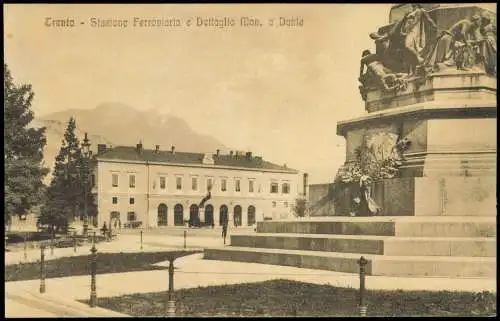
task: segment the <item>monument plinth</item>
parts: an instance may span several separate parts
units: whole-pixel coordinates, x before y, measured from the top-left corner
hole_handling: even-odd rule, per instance
[[[256,234],[231,234],[231,247],[205,250],[205,258],[209,259],[267,263],[357,273],[357,262],[362,254],[368,261],[366,274],[393,276],[483,277],[495,281],[496,268],[496,30],[492,13],[477,5],[404,5],[393,6],[390,16],[390,24],[369,35],[376,43],[376,52],[364,51],[361,58],[360,91],[367,113],[361,117],[338,123],[337,134],[346,138],[346,161],[337,174],[332,190],[324,189],[325,197],[316,203],[333,202],[335,213],[324,213],[325,216],[296,220],[258,222]]]
[[[381,215],[462,215],[463,211],[458,208],[453,211],[444,209],[452,196],[464,198],[461,202],[464,208],[475,209],[467,215],[496,215],[496,123],[497,112],[496,91],[496,62],[491,55],[496,55],[496,28],[492,20],[493,14],[486,9],[473,5],[426,5],[396,5],[391,11],[391,24],[370,35],[375,41],[377,53],[363,52],[361,64],[360,84],[360,92],[365,104],[366,116],[338,123],[337,134],[346,137],[346,162],[341,171],[356,169],[359,175],[374,176],[359,163],[360,153],[379,163],[391,158],[399,160],[398,173],[392,173],[385,178],[393,180],[392,185],[381,181],[373,184],[373,193],[375,200],[382,205]],[[346,184],[336,205],[338,214],[348,211],[356,192]],[[426,209],[418,205],[433,197],[431,191],[438,192],[443,199],[440,210],[430,205]],[[452,185],[463,193],[454,193],[443,190]],[[396,150],[399,141],[406,141],[405,150]]]

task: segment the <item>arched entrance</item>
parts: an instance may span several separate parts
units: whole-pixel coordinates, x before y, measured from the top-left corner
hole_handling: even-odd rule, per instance
[[[228,223],[228,207],[226,205],[222,205],[220,208],[220,217],[219,224],[222,226],[224,222]]]
[[[110,214],[109,227],[113,228],[113,229],[117,228],[121,228],[120,216],[120,212],[114,211],[113,210]]]
[[[234,223],[235,227],[243,225],[242,224],[242,207],[238,205],[237,204],[234,208]]]
[[[182,204],[176,204],[174,208],[174,225],[177,226],[182,226],[184,225],[183,212],[183,208]]]
[[[254,206],[252,205],[251,204],[248,208],[247,213],[247,221],[249,226],[255,224],[256,220],[256,215],[255,217],[256,210]]]
[[[200,221],[199,216],[199,209],[198,205],[194,204],[190,206],[190,211],[189,226],[199,226]]]
[[[214,215],[213,217],[214,211],[213,205],[209,204],[205,206],[205,225],[210,226],[214,225]]]
[[[162,203],[158,207],[157,222],[157,226],[159,227],[164,226],[168,226],[168,206]]]

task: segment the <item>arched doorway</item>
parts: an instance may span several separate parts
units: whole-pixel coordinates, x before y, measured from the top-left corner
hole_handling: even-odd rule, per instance
[[[235,227],[243,225],[242,224],[242,207],[238,205],[237,204],[234,208],[234,223]]]
[[[213,206],[211,204],[207,204],[205,208],[205,225],[210,226],[214,225],[214,215],[213,217],[214,211],[212,210],[214,210]]]
[[[190,206],[190,211],[189,226],[199,226],[200,221],[199,216],[199,209],[198,205],[194,204]]]
[[[220,217],[219,224],[222,226],[224,222],[228,223],[228,207],[226,205],[222,205],[220,208]]]
[[[113,210],[110,214],[109,227],[114,228],[121,228],[120,216],[120,212],[114,211]]]
[[[158,227],[163,226],[168,226],[168,206],[162,203],[158,207],[157,221],[157,225]]]
[[[255,217],[256,210],[254,206],[252,205],[251,204],[248,208],[247,213],[247,221],[249,226],[255,224],[256,220],[256,215]]]
[[[182,226],[184,225],[183,212],[183,208],[182,204],[176,204],[174,208],[174,225],[177,226]]]

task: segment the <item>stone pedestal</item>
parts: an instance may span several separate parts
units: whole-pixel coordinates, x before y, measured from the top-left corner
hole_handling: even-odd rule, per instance
[[[339,122],[337,126],[337,134],[346,137],[346,162],[354,161],[356,148],[362,144],[363,140],[374,141],[373,147],[377,148],[381,140],[389,141],[393,145],[399,137],[407,138],[411,143],[404,155],[406,159],[401,169],[403,177],[452,176],[496,176],[496,119],[497,115],[496,92],[496,80],[483,72],[473,71],[469,72],[458,72],[436,73],[423,80],[412,80],[406,90],[395,93],[388,93],[381,89],[366,90],[366,108],[368,115],[351,120]]]
[[[406,40],[421,40],[429,47],[438,42],[434,22],[442,30],[456,23],[477,27],[481,18],[465,21],[483,10],[476,5],[432,5],[422,8],[415,5],[397,5],[391,12],[391,22],[401,21],[393,26],[386,26],[370,36],[377,40],[377,51],[374,55],[368,51],[363,52],[362,66],[369,70],[360,77],[360,89],[368,115],[338,123],[336,132],[346,138],[346,165],[355,163],[356,169],[345,168],[334,185],[333,194],[328,187],[319,192],[318,200],[334,201],[335,217],[317,217],[298,220],[264,221],[257,224],[257,233],[231,234],[231,247],[206,249],[204,255],[206,259],[241,261],[358,273],[359,269],[358,261],[361,255],[368,260],[366,275],[457,278],[476,277],[488,281],[488,290],[496,287],[496,120],[497,114],[496,91],[496,75],[488,74],[492,69],[489,59],[476,61],[472,70],[458,70],[456,66],[434,73],[429,73],[429,60],[411,55]],[[365,197],[360,194],[360,174],[383,178],[384,171],[372,170],[380,166],[368,166],[370,160],[379,165],[388,160],[393,164],[402,156],[403,160],[395,178],[375,181],[371,187],[371,196],[382,209],[378,216],[348,217],[356,197]],[[418,37],[407,30],[416,24],[406,22],[420,17],[428,17],[419,21],[426,37],[405,39],[406,35]],[[479,53],[484,48],[495,50],[496,46],[474,48]],[[483,28],[474,30],[485,33],[489,29]],[[433,283],[421,282],[423,288]],[[422,65],[415,66],[415,62],[420,60]],[[387,41],[391,42],[389,47],[383,44]]]

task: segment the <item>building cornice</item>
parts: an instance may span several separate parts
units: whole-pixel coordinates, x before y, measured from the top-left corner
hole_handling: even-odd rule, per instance
[[[293,174],[299,174],[299,171],[291,170],[275,170],[258,168],[238,167],[226,166],[214,165],[194,164],[172,163],[159,162],[143,161],[138,161],[117,159],[101,158],[97,157],[97,162],[119,163],[124,164],[152,165],[160,166],[179,167],[197,168],[212,169],[228,170],[241,171],[246,171],[261,172],[270,173]]]

